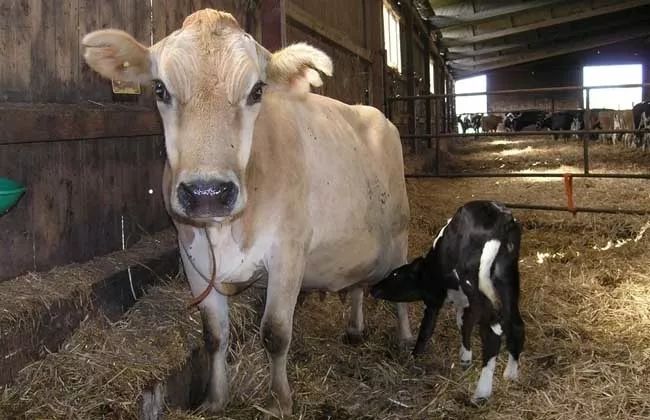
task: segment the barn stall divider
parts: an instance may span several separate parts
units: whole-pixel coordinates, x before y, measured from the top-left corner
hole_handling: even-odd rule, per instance
[[[577,92],[579,96],[577,103],[584,103],[584,115],[585,129],[577,130],[546,130],[458,133],[454,111],[445,111],[446,122],[442,124],[443,130],[438,130],[439,124],[427,124],[426,128],[435,128],[433,132],[427,129],[423,130],[414,123],[415,118],[411,118],[406,130],[401,130],[401,137],[405,145],[413,152],[419,149],[416,145],[417,140],[425,140],[428,148],[435,149],[433,170],[429,172],[409,172],[404,176],[411,178],[564,178],[567,198],[567,206],[556,206],[533,203],[505,203],[512,208],[534,210],[559,211],[568,211],[574,214],[579,212],[640,215],[650,214],[649,209],[636,209],[597,207],[582,207],[573,205],[573,191],[572,184],[574,178],[631,179],[650,179],[650,173],[614,173],[610,171],[594,173],[590,167],[590,136],[614,135],[647,136],[647,129],[592,129],[591,122],[590,92],[605,89],[645,88],[650,87],[650,83],[611,85],[594,87],[574,86],[503,90],[478,93],[416,95],[410,96],[391,96],[386,98],[388,119],[392,117],[394,104],[403,102],[410,103],[421,101],[434,104],[433,109],[443,108],[447,110],[457,97],[470,97],[479,95],[494,96],[518,94],[548,94]],[[508,139],[527,137],[548,137],[549,135],[558,136],[579,136],[582,143],[582,171],[560,172],[554,171],[540,172],[535,170],[500,172],[481,172],[473,170],[456,172],[442,170],[441,165],[444,161],[441,149],[444,140],[497,138]],[[436,118],[427,112],[426,119],[431,120]],[[550,109],[549,114],[557,110]],[[409,111],[415,107],[408,107]]]

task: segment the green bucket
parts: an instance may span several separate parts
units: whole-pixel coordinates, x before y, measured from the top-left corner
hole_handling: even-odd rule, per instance
[[[9,179],[0,177],[0,216],[6,212],[18,202],[20,198],[26,190],[25,187],[14,181]]]

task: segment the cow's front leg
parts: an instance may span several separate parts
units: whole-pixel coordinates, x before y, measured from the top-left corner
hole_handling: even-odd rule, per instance
[[[354,345],[359,344],[363,341],[364,320],[363,307],[363,300],[364,296],[363,289],[359,287],[351,289],[349,293],[351,298],[350,317],[348,325],[346,329],[346,338],[349,343]]]
[[[202,319],[205,348],[209,355],[210,365],[208,382],[205,399],[201,409],[213,413],[223,411],[228,401],[229,383],[227,368],[227,355],[229,335],[229,323],[228,300],[226,296],[219,294],[216,290],[212,290],[208,296],[199,304]],[[180,251],[185,272],[194,297],[198,296],[204,291],[208,284],[205,278],[197,271],[196,266],[209,272],[209,262],[207,255],[198,255],[194,254],[191,262],[186,251],[186,245],[181,244]],[[193,247],[191,252],[208,252],[207,240],[204,247]],[[205,238],[197,229],[195,239],[199,241]],[[179,228],[179,237],[184,237]]]
[[[270,382],[271,400],[267,407],[268,411],[279,417],[290,416],[292,411],[292,401],[291,392],[287,377],[287,357],[292,335],[293,315],[301,285],[305,265],[302,253],[294,253],[285,251],[284,255],[290,254],[290,260],[279,261],[284,258],[275,256],[269,268],[269,276],[265,309],[260,328],[262,341],[267,353],[270,364]]]

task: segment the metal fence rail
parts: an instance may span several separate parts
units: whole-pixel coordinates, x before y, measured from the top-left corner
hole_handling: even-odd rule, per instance
[[[392,113],[392,104],[399,102],[415,103],[417,101],[436,102],[440,101],[444,107],[449,107],[451,101],[458,97],[463,97],[483,95],[490,96],[521,94],[533,94],[563,92],[578,92],[582,98],[582,92],[586,93],[584,116],[585,130],[555,130],[492,132],[472,133],[440,132],[438,120],[434,127],[435,131],[417,135],[413,105],[408,107],[413,114],[409,116],[408,133],[400,135],[403,140],[427,139],[429,147],[433,147],[431,140],[435,141],[435,168],[433,174],[407,174],[406,178],[559,178],[563,177],[617,179],[650,179],[650,173],[591,173],[589,157],[589,137],[593,135],[612,134],[622,135],[627,134],[638,135],[644,132],[639,130],[591,130],[591,111],[589,100],[591,91],[596,90],[620,88],[650,88],[650,83],[633,84],[598,86],[591,87],[575,86],[504,90],[456,94],[433,94],[410,96],[394,96],[386,98],[387,116],[390,120]],[[583,169],[582,173],[513,172],[507,173],[451,173],[441,174],[440,169],[440,140],[448,138],[475,138],[530,136],[578,136],[582,139],[583,151]],[[579,207],[574,208],[534,204],[511,203],[506,205],[512,208],[536,210],[581,212],[596,213],[642,215],[650,214],[650,210],[603,208]],[[446,121],[441,125],[449,127],[455,126],[455,115],[451,115],[451,121]],[[425,126],[430,129],[431,114],[427,112],[426,119],[429,123]],[[450,115],[446,108],[442,115]]]

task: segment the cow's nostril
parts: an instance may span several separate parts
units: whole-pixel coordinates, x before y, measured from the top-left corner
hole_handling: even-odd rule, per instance
[[[179,183],[177,191],[178,199],[179,203],[189,216],[203,217],[208,216],[224,216],[230,214],[237,200],[239,190],[237,186],[234,182],[227,181],[227,182],[213,180],[207,181],[198,180],[190,183]]]
[[[190,185],[184,183],[180,183],[177,191],[178,195],[178,199],[183,208],[189,208],[192,204],[192,202],[194,195],[192,188]]]

